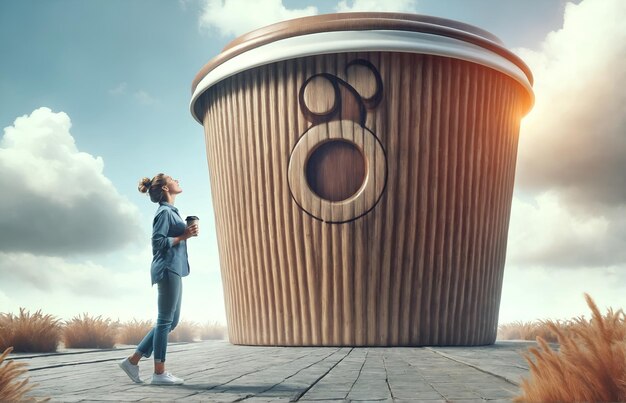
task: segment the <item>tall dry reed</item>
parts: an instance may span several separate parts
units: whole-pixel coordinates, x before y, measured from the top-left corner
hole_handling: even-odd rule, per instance
[[[153,325],[152,321],[147,320],[143,321],[137,321],[135,318],[131,321],[126,322],[119,326],[118,330],[117,339],[117,343],[121,344],[132,345],[136,345],[140,343],[140,342],[151,329]]]
[[[9,347],[13,347],[13,351],[18,352],[55,352],[61,335],[61,329],[60,320],[49,314],[43,315],[40,309],[33,314],[21,307],[18,315],[14,315],[10,313],[0,313],[0,350],[4,350]]]
[[[537,338],[540,348],[530,348],[528,352],[523,354],[530,367],[530,378],[522,380],[521,388],[522,394],[514,399],[515,402],[567,402],[574,401],[597,402],[611,402],[626,401],[626,316],[621,308],[616,313],[611,308],[603,318],[591,297],[585,293],[586,301],[592,312],[592,318],[589,322],[582,318],[573,319],[568,332],[564,332],[553,322],[547,320],[547,324],[556,335],[560,346],[559,351],[554,351],[541,336]],[[537,360],[533,363],[532,356]]]
[[[172,342],[191,342],[195,341],[199,331],[199,326],[194,322],[184,320],[179,322],[175,329],[168,335],[168,340]]]
[[[27,372],[26,364],[13,361],[4,362],[5,359],[13,349],[9,346],[0,356],[0,402],[8,402],[21,401],[25,400],[24,395],[34,387],[31,383],[29,386],[29,379],[27,378],[21,380],[17,379],[22,375]]]
[[[534,340],[536,337],[535,332],[537,327],[538,327],[536,322],[527,322],[517,321],[515,322],[503,324],[498,327],[497,338],[499,340]]]
[[[112,322],[111,319],[104,319],[99,316],[95,317],[91,317],[85,312],[82,317],[80,315],[71,319],[66,324],[63,331],[63,337],[64,343],[67,348],[111,348],[115,345],[118,322]]]
[[[557,335],[548,324],[549,321],[540,320],[535,322],[525,322],[519,321],[503,324],[499,326],[497,334],[497,340],[530,340],[535,341],[537,337],[541,337],[548,342],[555,343],[557,342]],[[569,332],[570,327],[573,325],[573,321],[564,321],[558,320],[555,322],[551,322],[563,332]]]
[[[221,340],[225,338],[226,334],[226,327],[217,322],[208,322],[200,327],[200,332],[199,332],[201,340]]]

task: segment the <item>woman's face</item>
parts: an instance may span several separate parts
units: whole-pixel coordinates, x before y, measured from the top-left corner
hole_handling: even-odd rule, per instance
[[[177,179],[173,179],[172,177],[168,176],[166,178],[166,182],[165,186],[167,187],[167,191],[171,194],[178,194],[182,192],[182,188],[180,187],[179,182]]]

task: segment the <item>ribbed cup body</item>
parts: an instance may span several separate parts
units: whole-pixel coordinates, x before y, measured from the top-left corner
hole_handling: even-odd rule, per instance
[[[279,62],[245,71],[212,86],[203,97],[204,125],[230,341],[235,344],[269,345],[354,346],[483,345],[495,342],[505,258],[520,120],[523,113],[525,92],[519,84],[501,72],[458,59],[397,52],[365,52],[315,56]],[[298,140],[312,126],[298,107],[298,93],[305,80],[318,72],[342,76],[346,63],[356,58],[368,60],[379,71],[383,85],[383,98],[376,108],[368,110],[365,126],[377,137],[386,154],[387,180],[380,200],[367,214],[346,223],[330,224],[310,216],[293,200],[288,182],[289,157]]]

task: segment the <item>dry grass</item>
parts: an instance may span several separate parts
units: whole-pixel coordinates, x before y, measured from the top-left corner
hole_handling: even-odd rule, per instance
[[[168,335],[168,340],[172,342],[193,342],[196,338],[199,332],[199,326],[194,322],[184,320],[179,322],[175,329]]]
[[[19,315],[14,315],[10,313],[0,313],[0,351],[12,346],[14,352],[55,352],[61,335],[61,326],[58,319],[50,315],[43,315],[40,310],[31,315],[30,312],[21,307]]]
[[[226,335],[226,327],[217,322],[212,323],[210,322],[205,323],[200,329],[200,340],[223,340]]]
[[[143,321],[137,321],[135,318],[131,321],[125,322],[118,328],[117,339],[117,343],[121,344],[132,345],[138,345],[141,341],[151,329],[153,325],[152,321],[147,320]]]
[[[4,360],[8,354],[13,350],[9,346],[0,356],[0,401],[3,402],[24,401],[25,399],[24,395],[33,388],[33,384],[29,385],[29,379],[17,380],[20,376],[27,372],[26,364],[13,361],[4,362]]]
[[[63,337],[64,343],[67,348],[111,348],[115,345],[118,322],[113,322],[109,319],[102,319],[101,316],[91,318],[88,314],[84,313],[82,317],[80,315],[72,319],[66,323],[63,333]]]
[[[573,324],[573,321],[561,321],[559,320],[555,322],[541,320],[536,322],[524,322],[518,321],[501,325],[499,327],[497,337],[498,340],[530,340],[535,341],[537,337],[541,337],[548,342],[553,343],[557,343],[557,335],[548,324],[549,322],[554,324],[559,329],[563,332],[569,332],[569,330]]]
[[[498,329],[497,338],[499,340],[534,340],[536,336],[534,334],[537,327],[536,322],[527,322],[518,321],[514,322],[500,325]]]
[[[585,299],[592,312],[592,321],[586,321],[583,317],[571,320],[567,331],[562,331],[555,322],[547,321],[547,326],[556,334],[561,349],[554,352],[542,337],[537,338],[540,348],[531,348],[523,355],[530,365],[530,378],[522,380],[521,388],[522,394],[514,399],[515,402],[554,402],[577,401],[609,402],[626,401],[626,316],[621,308],[616,313],[610,308],[604,318],[589,295],[585,293]],[[532,356],[537,360],[533,363]]]

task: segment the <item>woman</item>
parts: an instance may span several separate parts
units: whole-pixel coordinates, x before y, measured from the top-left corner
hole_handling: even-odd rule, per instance
[[[182,282],[181,278],[189,274],[189,268],[186,244],[187,239],[198,235],[198,226],[194,225],[187,227],[174,206],[176,196],[182,192],[178,182],[165,174],[160,173],[151,179],[143,178],[140,182],[138,188],[141,193],[148,193],[152,202],[159,203],[153,222],[152,247],[153,257],[151,267],[151,273],[152,285],[158,284],[158,316],[156,325],[141,341],[133,355],[126,358],[119,365],[134,382],[141,383],[138,364],[141,357],[149,357],[154,352],[154,372],[151,383],[158,385],[179,385],[185,381],[165,371],[165,358],[167,346],[168,334],[175,328],[178,323],[180,315],[182,292]]]

